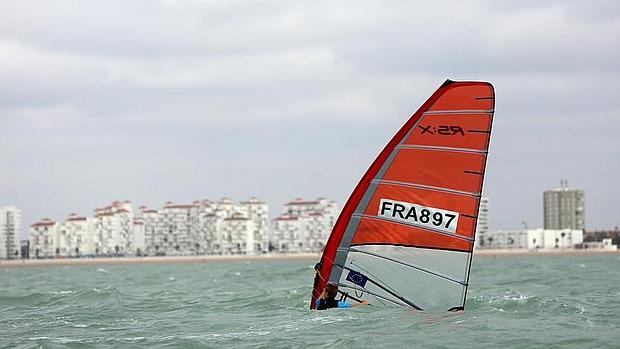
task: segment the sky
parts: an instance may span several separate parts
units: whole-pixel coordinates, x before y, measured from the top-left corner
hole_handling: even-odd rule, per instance
[[[269,203],[272,218],[280,213],[284,203],[294,198],[328,197],[342,206],[366,169],[397,130],[446,79],[490,81],[496,88],[496,110],[483,194],[489,197],[491,230],[542,226],[542,191],[559,186],[561,178],[586,191],[586,226],[588,230],[620,227],[620,58],[620,4],[616,1],[323,1],[170,1],[55,1],[5,1],[0,16],[0,205],[14,205],[23,210],[24,228],[45,216],[62,221],[72,212],[84,215],[115,200],[129,200],[136,206],[162,207],[166,201],[184,202],[225,197],[242,200],[255,196]]]

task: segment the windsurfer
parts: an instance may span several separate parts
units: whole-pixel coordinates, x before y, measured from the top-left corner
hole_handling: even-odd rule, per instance
[[[361,305],[369,305],[368,301],[362,301],[355,304],[351,304],[345,301],[341,300],[336,300],[335,298],[339,292],[337,283],[332,282],[328,282],[325,287],[323,291],[319,297],[316,302],[316,310],[324,310],[332,308],[348,308]]]

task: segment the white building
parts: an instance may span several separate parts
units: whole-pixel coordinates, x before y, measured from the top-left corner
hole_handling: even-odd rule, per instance
[[[54,241],[55,243],[54,256],[59,257],[69,257],[96,256],[94,237],[95,236],[94,227],[95,223],[93,218],[88,218],[72,213],[64,222],[56,224],[55,229],[55,236]]]
[[[140,216],[135,216],[133,220],[132,246],[135,250],[135,256],[141,256],[146,254],[145,246],[146,246],[145,232],[144,219]]]
[[[163,209],[158,212],[159,215],[152,243],[159,254],[172,255],[183,255],[196,254],[199,247],[195,245],[200,243],[199,234],[194,228],[192,210],[194,206],[191,204],[176,204],[172,202],[167,202]]]
[[[249,200],[240,202],[240,213],[249,219],[254,223],[254,233],[252,238],[253,242],[252,253],[260,254],[268,252],[269,244],[269,237],[268,235],[269,231],[268,208],[267,203],[261,201],[252,196]]]
[[[41,220],[31,225],[30,224],[29,237],[29,250],[30,258],[53,258],[55,255],[56,246],[55,242],[56,234],[56,222],[48,218],[44,218]]]
[[[133,233],[133,213],[130,201],[116,201],[111,204],[101,208],[95,209],[95,215],[94,219],[95,229],[94,242],[96,255],[116,256],[117,255],[131,255],[135,252],[132,247]]]
[[[272,231],[272,244],[278,251],[290,253],[305,252],[319,252],[323,250],[332,228],[337,218],[338,212],[335,202],[328,201],[324,198],[308,201],[299,198],[285,204],[285,209],[283,214],[273,220]]]
[[[245,254],[252,255],[258,252],[255,248],[256,225],[254,221],[240,213],[236,213],[231,217],[224,218],[222,222],[218,226],[219,236],[218,240],[222,254]]]
[[[21,210],[11,206],[0,206],[0,259],[19,259],[21,226]]]
[[[483,241],[480,241],[477,247],[483,249],[512,249],[535,250],[545,250],[574,249],[576,245],[580,245],[583,241],[583,231],[575,229],[566,229],[558,230],[542,229],[538,229],[489,231],[485,236]]]
[[[277,251],[293,253],[302,252],[304,247],[303,243],[305,234],[305,219],[298,216],[291,215],[286,213],[274,219],[272,227],[273,237],[272,244]]]
[[[581,249],[595,250],[610,251],[616,251],[618,250],[618,246],[614,244],[613,243],[611,238],[603,238],[602,241],[594,241],[584,242],[579,246],[577,246]]]
[[[155,255],[164,254],[159,252],[159,247],[155,242],[157,238],[159,226],[158,224],[159,220],[159,215],[158,210],[150,209],[142,205],[134,219],[134,241],[139,240],[139,236],[142,235],[144,240],[142,247],[138,242],[136,246],[136,254]],[[138,249],[140,250],[138,254]]]
[[[485,235],[489,230],[489,201],[488,197],[481,197],[480,200],[478,216],[476,230],[476,236]]]
[[[193,203],[192,215],[194,216],[193,223],[193,228],[196,232],[197,242],[199,245],[197,249],[197,254],[220,254],[220,246],[218,243],[218,223],[226,216],[221,212],[216,213],[216,204],[209,200],[198,200]]]

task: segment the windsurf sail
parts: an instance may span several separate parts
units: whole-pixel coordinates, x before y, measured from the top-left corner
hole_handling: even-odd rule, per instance
[[[396,134],[375,160],[355,188],[335,224],[322,255],[312,293],[311,308],[315,310],[315,302],[328,281],[337,283],[341,292],[359,301],[366,300],[373,304],[391,304],[409,307],[419,310],[463,310],[465,304],[474,244],[476,226],[491,132],[495,98],[493,86],[486,82],[456,82],[447,80],[415,113]]]

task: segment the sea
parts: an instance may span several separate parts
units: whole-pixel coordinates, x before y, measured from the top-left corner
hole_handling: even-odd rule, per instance
[[[399,307],[370,306],[322,311],[309,310],[314,261],[243,261],[222,263],[119,265],[9,268],[0,269],[0,348],[335,348],[620,348],[620,254],[614,255],[576,255],[474,256],[466,310],[458,313],[435,313],[414,311]]]

